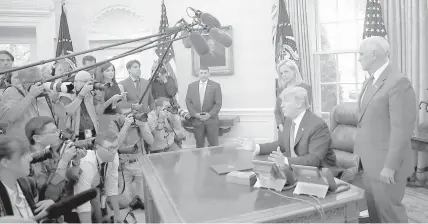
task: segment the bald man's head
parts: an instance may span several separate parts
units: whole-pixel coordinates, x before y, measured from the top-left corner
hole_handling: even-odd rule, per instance
[[[377,36],[373,36],[363,40],[360,46],[359,57],[359,61],[363,70],[368,71],[372,73],[374,72],[387,62],[389,55],[389,44],[385,38]]]
[[[80,91],[87,82],[92,81],[92,77],[90,73],[86,71],[79,71],[75,76],[74,82],[75,88],[78,91]]]

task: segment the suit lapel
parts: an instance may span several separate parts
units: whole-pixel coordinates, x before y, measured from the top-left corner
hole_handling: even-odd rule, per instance
[[[358,120],[359,122],[362,118],[368,106],[368,105],[375,94],[380,90],[388,76],[388,75],[390,72],[390,66],[387,66],[387,67],[379,77],[374,84],[375,89],[372,93],[368,93],[368,95],[364,94],[364,97],[368,97],[368,99],[366,103],[363,104],[365,105],[360,105],[360,115]],[[363,99],[361,98],[360,100],[362,101]]]
[[[295,147],[299,142],[304,132],[304,128],[306,127],[308,118],[309,114],[308,116],[309,111],[306,111],[302,119],[298,128],[297,135],[296,133],[295,144],[294,143]]]
[[[195,82],[193,86],[194,86],[193,88],[195,89],[196,95],[196,99],[197,105],[199,109],[196,111],[199,111],[202,107],[202,105],[200,105],[201,100],[200,100],[199,85],[199,81],[197,82]]]
[[[361,104],[362,96],[367,86],[369,78],[368,80],[368,78],[364,81],[362,89],[361,88],[360,93],[358,99],[358,107],[360,111],[361,109]]]
[[[289,143],[290,138],[289,135],[290,137],[291,120],[287,118],[285,120],[283,132],[280,132],[280,133],[283,138],[283,143],[285,151],[286,152],[284,152],[287,157],[290,157],[291,155],[290,149],[289,147],[290,141]]]

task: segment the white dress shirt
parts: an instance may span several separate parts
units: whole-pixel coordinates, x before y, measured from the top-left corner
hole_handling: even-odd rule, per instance
[[[9,186],[4,185],[6,189],[9,196],[13,211],[15,217],[16,216],[20,216],[23,218],[31,218],[33,217],[33,213],[18,183],[16,183],[17,187],[18,193],[17,193],[8,187]],[[19,198],[19,202],[17,202],[17,197]]]
[[[118,83],[118,86],[121,92],[121,93],[126,92],[124,90],[124,86],[120,83]],[[135,82],[137,79],[131,76],[129,76],[133,82],[135,87],[137,87],[137,83]],[[138,78],[140,81],[141,83],[141,78]]]
[[[294,119],[293,118],[293,122],[295,125],[295,129],[293,134],[295,139],[300,126],[302,120],[306,112],[306,110],[301,113]],[[259,155],[260,151],[260,145],[258,144],[256,144],[256,149],[255,147],[254,155]],[[291,155],[293,157],[297,157],[295,151],[290,149]],[[285,156],[284,161],[285,159],[285,164],[288,164],[288,160]]]
[[[202,110],[204,99],[205,93],[208,80],[204,82],[202,81],[199,82],[199,86],[200,102],[201,108]]]
[[[102,160],[98,156],[94,150],[88,150],[86,156],[81,159],[80,166],[83,172],[82,172],[78,181],[74,187],[74,194],[80,193],[98,185],[100,181],[98,167],[99,164],[101,167]],[[119,157],[117,153],[116,153],[113,161],[108,163],[106,174],[104,187],[104,191],[107,196],[111,196],[118,195],[118,177]],[[84,204],[76,208],[76,212],[79,213],[87,212],[91,212],[91,205],[89,201]]]

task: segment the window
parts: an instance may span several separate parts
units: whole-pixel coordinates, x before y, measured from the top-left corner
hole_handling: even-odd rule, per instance
[[[338,104],[342,102],[356,102],[363,83],[365,78],[365,73],[362,71],[358,62],[358,48],[362,38],[365,12],[366,0],[317,0],[316,10],[317,9],[316,23],[317,31],[317,50],[314,56],[315,68],[314,93],[314,108],[316,113],[320,115],[328,124],[331,110]]]
[[[18,44],[20,43],[12,44],[1,44],[0,42],[0,50],[6,50],[10,52],[14,57],[15,60],[13,64],[15,66],[21,66],[27,64],[29,64],[31,60],[31,44]]]

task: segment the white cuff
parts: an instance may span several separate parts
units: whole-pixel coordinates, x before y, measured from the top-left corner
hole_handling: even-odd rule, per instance
[[[259,144],[255,144],[255,149],[253,153],[254,156],[256,156],[260,154],[260,145]]]
[[[284,161],[285,165],[289,166],[287,165],[289,165],[288,158],[286,157],[284,157]]]

